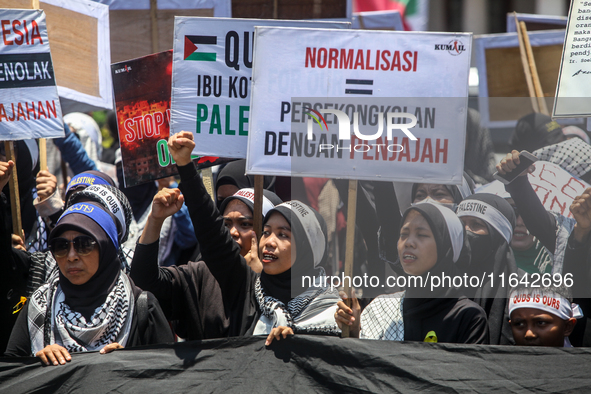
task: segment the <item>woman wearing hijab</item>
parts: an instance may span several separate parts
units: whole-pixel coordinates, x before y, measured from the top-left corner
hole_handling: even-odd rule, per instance
[[[94,170],[89,170],[78,174],[71,179],[66,188],[66,203],[74,193],[92,185],[108,185],[116,187],[115,182],[107,174]],[[64,211],[65,205],[59,192],[56,188],[51,195],[42,201],[38,198],[34,200],[35,207],[41,216],[44,217],[49,218],[51,222],[55,223]]]
[[[192,132],[181,132],[169,138],[169,150],[177,164],[181,180],[179,187],[182,192],[163,190],[155,198],[149,222],[161,222],[180,208],[183,202],[188,206],[201,250],[203,262],[190,262],[186,265],[158,268],[155,263],[145,264],[158,249],[158,231],[144,231],[136,249],[131,276],[144,288],[150,288],[159,300],[168,318],[185,322],[187,326],[187,339],[200,339],[259,334],[269,334],[271,330],[282,325],[291,328],[294,333],[302,332],[337,333],[338,329],[332,318],[339,297],[335,292],[331,293],[324,287],[301,288],[301,275],[315,277],[322,275],[321,266],[327,257],[325,224],[321,217],[309,207],[298,202],[284,203],[266,213],[263,237],[258,245],[264,270],[260,275],[251,270],[241,254],[241,247],[235,241],[205,188],[190,158],[194,145]],[[299,283],[295,297],[290,293],[292,278]],[[255,239],[251,244],[251,254],[257,255],[257,244]]]
[[[390,340],[458,343],[488,343],[488,330],[485,312],[475,303],[464,296],[461,289],[456,287],[438,287],[430,291],[420,287],[408,286],[404,292],[378,297],[365,308],[360,319],[355,317],[352,309],[340,302],[335,318],[339,325],[346,324],[352,326],[351,334],[360,338]],[[420,276],[424,281],[430,276],[456,276],[459,272],[454,265],[459,261],[464,245],[464,231],[462,223],[452,211],[445,207],[431,203],[419,203],[406,210],[403,216],[397,248],[405,275]]]
[[[396,245],[389,240],[394,239],[398,239],[401,222],[400,208],[392,182],[375,182],[375,203],[377,215],[377,219],[379,223],[379,249],[380,259],[388,263],[398,274],[403,274],[398,258]],[[468,174],[464,171],[461,185],[453,185],[418,183],[412,184],[411,195],[411,203],[417,203],[423,201],[436,203],[447,207],[454,211],[459,203],[474,192],[474,182]]]
[[[491,344],[514,344],[511,329],[508,323],[507,307],[508,287],[503,287],[500,278],[504,275],[505,279],[516,275],[518,271],[510,245],[516,221],[514,211],[510,204],[502,197],[486,193],[481,193],[470,196],[460,203],[457,210],[457,215],[465,225],[470,252],[470,259],[463,259],[456,267],[469,276],[485,277],[484,283],[480,287],[466,289],[467,295],[483,308],[487,314],[488,320]]]
[[[217,178],[216,186],[217,205],[219,209],[224,199],[232,195],[241,189],[254,187],[254,175],[245,175],[246,160],[242,159],[227,163],[220,171]],[[270,191],[274,191],[275,177],[265,175],[264,180],[263,188]],[[224,212],[221,208],[220,211]]]
[[[168,324],[155,298],[137,287],[133,283],[121,269],[121,263],[117,257],[120,240],[117,221],[110,212],[103,210],[101,206],[92,202],[74,204],[66,210],[51,233],[49,239],[50,247],[59,267],[59,272],[44,285],[35,291],[21,312],[14,327],[6,352],[6,356],[37,356],[47,365],[59,365],[71,360],[70,353],[98,350],[107,353],[118,348],[169,342],[173,340]]]
[[[254,195],[254,189],[250,188],[246,188],[238,191],[233,195],[224,199],[220,206],[220,210],[223,214],[226,227],[228,228],[233,239],[237,242],[241,249],[241,255],[245,258],[247,263],[254,272],[261,273],[263,268],[262,264],[258,258],[252,258],[250,251],[251,251],[254,232],[253,233]],[[264,188],[262,202],[262,211],[263,217],[275,206],[282,203],[281,199],[274,193]]]

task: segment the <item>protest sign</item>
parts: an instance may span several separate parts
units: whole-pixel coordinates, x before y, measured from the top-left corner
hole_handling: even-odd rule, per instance
[[[533,108],[520,54],[518,33],[506,33],[475,36],[474,40],[476,64],[478,69],[479,85],[479,108],[482,126],[491,128],[514,127],[519,118],[533,112]],[[564,30],[551,30],[547,31],[537,31],[528,33],[541,84],[548,108],[551,108],[560,64],[560,56],[564,39]]]
[[[56,87],[55,78],[45,20],[45,12],[36,10],[1,9],[0,13],[1,17],[0,42],[0,118],[0,140],[16,140],[47,137],[63,137],[64,133],[61,109]]]
[[[88,0],[46,0],[37,2],[36,7],[45,11],[48,36],[51,41],[51,50],[57,87],[63,113],[76,112],[84,112],[113,108],[112,95],[112,85],[110,76],[109,15],[107,6]],[[35,1],[25,0],[0,0],[0,8],[9,8],[30,9]]]
[[[570,9],[559,74],[553,113],[553,117],[591,117],[591,95],[589,88],[591,81],[591,1],[573,0]]]
[[[522,21],[526,23],[527,30],[530,32],[540,30],[547,30],[562,29],[566,27],[567,22],[567,18],[563,16],[547,15],[533,14],[517,13],[517,19],[520,23]],[[507,13],[506,20],[507,28],[507,32],[516,32],[515,13]]]
[[[556,212],[564,216],[573,218],[573,216],[569,209],[572,202],[576,196],[582,195],[584,191],[591,186],[585,182],[578,178],[573,176],[565,170],[556,164],[545,161],[537,161],[535,164],[535,171],[527,176],[536,194],[544,206],[545,210]],[[475,191],[478,193],[489,193],[498,195],[506,198],[510,198],[509,193],[505,191],[504,185],[498,181],[494,181],[486,185],[482,186]]]
[[[469,33],[457,34],[334,30],[257,27],[253,80],[252,112],[247,161],[247,173],[381,180],[392,180],[456,184],[462,182],[471,38]]]
[[[350,23],[263,20],[247,19],[199,18],[177,17],[175,21],[175,31],[172,85],[172,110],[171,133],[175,134],[181,131],[192,131],[195,135],[196,146],[193,153],[206,156],[219,156],[233,158],[245,158],[250,114],[250,83],[253,61],[254,27],[258,25],[345,28]],[[264,61],[276,61],[273,56]]]
[[[170,95],[172,64],[172,51],[164,52],[112,65],[115,98],[125,187],[129,187],[177,174],[176,166],[168,150],[167,142],[169,135],[170,111]],[[225,161],[215,157],[198,157],[196,163],[199,169],[219,164]]]
[[[354,13],[352,19],[352,29],[383,30],[405,31],[401,15],[399,11],[371,11],[369,12],[364,12]]]
[[[213,17],[232,17],[232,5],[230,0],[185,0],[181,1],[173,0],[140,0],[136,1],[120,0],[98,0],[99,2],[109,6],[110,29],[111,35],[111,57],[113,62],[118,62],[172,49],[174,26],[175,15]]]

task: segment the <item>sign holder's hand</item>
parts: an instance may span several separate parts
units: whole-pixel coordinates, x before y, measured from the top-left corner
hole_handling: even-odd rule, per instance
[[[341,296],[342,300],[337,303],[338,308],[335,314],[335,320],[338,326],[342,329],[344,325],[349,325],[349,336],[351,337],[358,338],[360,333],[360,319],[361,309],[358,301],[355,295],[354,289],[351,289],[352,296],[351,301],[351,307],[347,306],[346,301],[348,298],[345,292],[342,291],[338,293]]]
[[[0,161],[0,189],[1,191],[8,182],[12,173],[12,168],[13,170],[15,163],[11,160],[7,161],[9,162],[4,162]]]
[[[591,188],[587,188],[581,196],[576,196],[570,207],[570,211],[573,215],[576,221],[576,223],[573,232],[576,242],[584,242],[588,237],[591,232]]]

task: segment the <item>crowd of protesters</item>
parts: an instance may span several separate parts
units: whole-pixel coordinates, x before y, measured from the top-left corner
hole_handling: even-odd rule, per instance
[[[566,213],[547,211],[527,178],[533,167],[516,174],[524,150],[555,164],[583,182],[591,179],[591,147],[586,132],[573,126],[563,128],[547,116],[536,113],[520,118],[510,141],[511,151],[497,163],[488,130],[481,127],[478,112],[469,110],[464,175],[462,185],[423,184],[408,185],[410,206],[404,206],[392,182],[360,182],[357,222],[345,224],[346,190],[342,181],[325,179],[265,177],[262,205],[263,230],[259,238],[254,233],[255,194],[253,177],[245,175],[244,161],[229,162],[218,174],[214,196],[209,195],[191,156],[195,143],[192,132],[182,132],[170,137],[167,145],[177,167],[178,177],[124,189],[118,142],[103,150],[101,130],[89,115],[78,113],[65,116],[65,137],[54,141],[48,155],[57,164],[39,172],[39,149],[35,140],[17,141],[15,162],[0,156],[0,252],[2,256],[0,346],[7,356],[35,356],[48,366],[71,362],[71,353],[97,350],[102,355],[124,347],[237,336],[264,335],[268,346],[291,335],[340,335],[346,325],[350,336],[367,340],[383,340],[529,346],[587,346],[591,344],[590,297],[581,296],[591,281],[589,253],[591,226],[591,188],[575,198]],[[344,230],[346,226],[356,226],[354,272],[425,278],[439,275],[483,277],[479,286],[442,285],[434,289],[412,287],[389,289],[361,289],[345,295],[325,280],[343,271]],[[12,230],[9,179],[15,167],[18,173],[23,235]],[[535,286],[519,279],[534,274],[565,275],[570,272],[575,279],[571,285]],[[494,173],[520,175],[493,194]],[[499,282],[499,277],[517,278],[518,287]],[[116,119],[112,113],[107,119],[116,136]]]

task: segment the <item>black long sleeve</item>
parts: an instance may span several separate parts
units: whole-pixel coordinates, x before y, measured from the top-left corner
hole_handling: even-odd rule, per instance
[[[243,335],[249,331],[256,313],[252,283],[255,275],[246,264],[240,253],[240,249],[230,235],[213,201],[208,194],[195,168],[194,163],[178,167],[181,178],[180,188],[184,196],[201,250],[203,261],[191,262],[182,266],[158,267],[157,260],[158,242],[148,245],[137,245],[130,276],[138,286],[153,293],[158,300],[168,320],[180,320],[186,326],[188,339],[201,339]]]
[[[556,241],[556,220],[554,216],[546,210],[536,194],[527,176],[518,176],[511,184],[504,186],[510,194],[529,232],[537,238],[551,253],[555,253]]]

